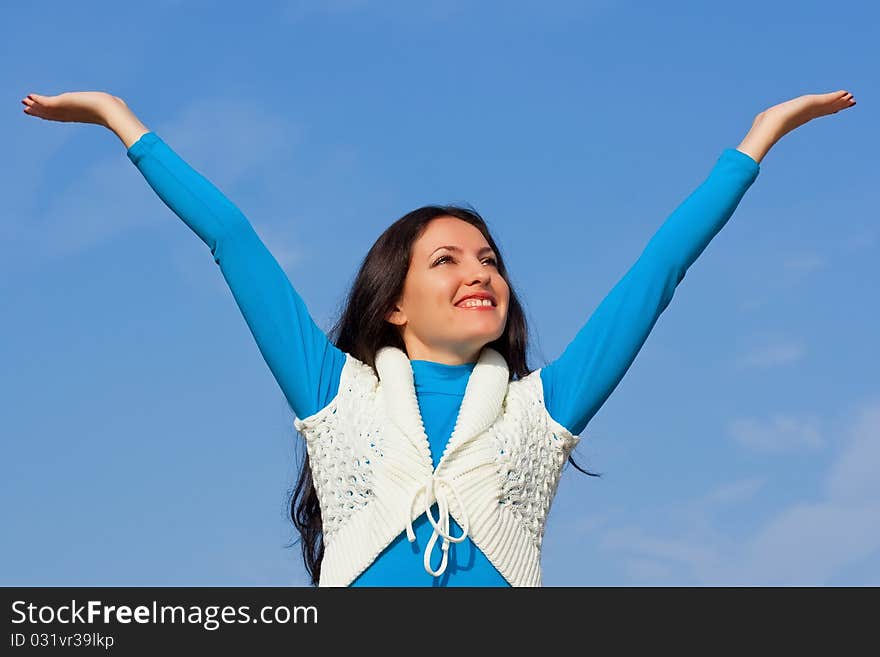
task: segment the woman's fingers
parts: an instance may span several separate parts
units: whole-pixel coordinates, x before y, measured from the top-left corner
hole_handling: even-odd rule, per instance
[[[42,118],[46,119],[50,118],[47,114],[49,108],[47,103],[45,97],[35,94],[28,94],[21,102],[26,106],[23,108],[25,113]]]
[[[28,94],[22,101],[25,106],[24,110],[27,114],[54,121],[90,123],[101,124],[103,120],[103,114],[110,103],[114,102],[113,97],[104,92],[66,92],[56,95],[48,96],[32,93]]]

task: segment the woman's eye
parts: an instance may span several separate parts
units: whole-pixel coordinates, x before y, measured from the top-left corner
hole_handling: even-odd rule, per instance
[[[451,256],[442,256],[435,261],[434,264],[435,265],[441,264],[444,260],[450,259],[451,261]],[[494,257],[484,258],[484,261],[489,261],[492,265],[497,267],[497,261]]]

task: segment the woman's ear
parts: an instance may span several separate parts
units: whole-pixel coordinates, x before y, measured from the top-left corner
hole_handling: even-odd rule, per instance
[[[394,310],[388,313],[385,320],[395,325],[401,326],[405,324],[407,320],[404,312],[396,305]]]

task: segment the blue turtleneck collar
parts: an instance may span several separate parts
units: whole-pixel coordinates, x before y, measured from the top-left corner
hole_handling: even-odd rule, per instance
[[[457,394],[463,394],[470,376],[477,362],[450,365],[426,360],[410,360],[413,373],[416,392],[435,392]]]

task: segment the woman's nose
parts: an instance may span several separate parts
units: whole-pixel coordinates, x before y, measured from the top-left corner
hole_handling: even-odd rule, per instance
[[[476,265],[472,269],[468,271],[468,278],[473,281],[485,281],[489,280],[491,274],[487,267],[481,263]]]
[[[480,270],[482,271],[474,272],[469,278],[470,282],[475,282],[480,281],[485,282],[489,280],[490,276],[489,272],[484,270]]]

